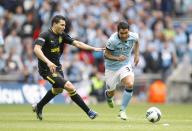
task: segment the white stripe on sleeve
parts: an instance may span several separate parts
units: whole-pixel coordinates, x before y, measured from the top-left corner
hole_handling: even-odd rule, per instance
[[[41,37],[38,37],[38,40],[40,40],[44,42],[45,42],[45,39]]]

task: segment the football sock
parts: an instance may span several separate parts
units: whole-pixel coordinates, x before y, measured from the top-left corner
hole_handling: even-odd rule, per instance
[[[69,94],[72,100],[80,107],[82,108],[80,109],[82,109],[87,113],[88,113],[90,109],[89,108],[84,102],[80,96],[79,97],[79,93],[78,95],[76,91],[72,91],[74,92],[69,92]]]
[[[39,103],[37,105],[39,109],[43,109],[44,105],[45,105],[52,99],[57,95],[53,94],[51,90],[49,90]]]
[[[133,89],[125,89],[123,93],[122,100],[121,108],[120,109],[121,111],[125,111],[131,98],[133,93]]]

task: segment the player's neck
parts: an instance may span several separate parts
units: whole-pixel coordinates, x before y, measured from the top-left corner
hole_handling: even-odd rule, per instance
[[[50,28],[50,29],[54,34],[58,35],[57,30],[56,32],[55,28]]]
[[[126,40],[122,40],[119,35],[118,33],[118,37],[120,41],[121,40],[123,42],[127,42],[127,40],[129,37],[128,35],[128,38]]]

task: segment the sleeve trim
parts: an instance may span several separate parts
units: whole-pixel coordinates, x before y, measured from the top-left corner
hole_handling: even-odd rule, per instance
[[[45,39],[41,37],[38,37],[37,40],[39,40],[45,42]]]
[[[115,50],[109,49],[107,46],[106,48],[108,50],[113,51]]]

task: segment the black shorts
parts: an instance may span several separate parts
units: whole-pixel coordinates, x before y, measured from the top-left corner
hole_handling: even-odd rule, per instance
[[[45,72],[41,72],[40,74],[44,79],[50,81],[48,82],[53,85],[51,86],[54,88],[64,88],[64,86],[67,81],[67,80],[64,79],[63,71],[61,69],[57,69],[56,73],[52,73],[49,71]]]

